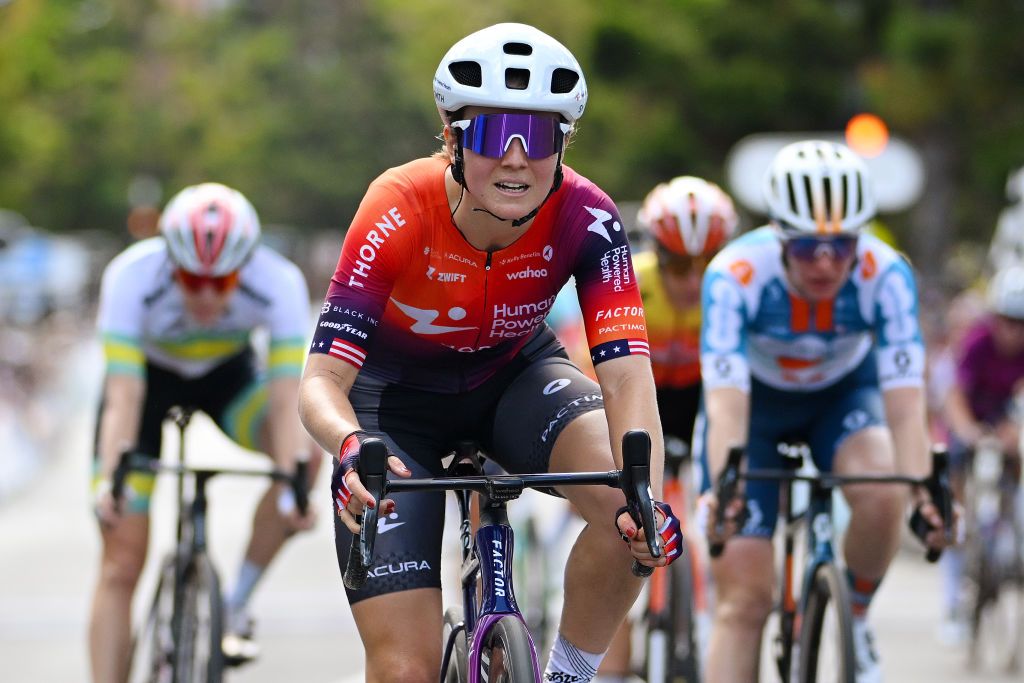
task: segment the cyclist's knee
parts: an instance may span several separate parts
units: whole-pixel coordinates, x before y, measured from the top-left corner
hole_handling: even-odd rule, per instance
[[[388,652],[367,659],[367,680],[372,680],[381,683],[433,683],[437,681],[440,662],[428,658],[418,657],[411,657],[405,652]]]
[[[891,519],[898,520],[901,515],[906,498],[906,492],[902,487],[882,484],[867,484],[848,487],[844,493],[853,514],[858,515],[867,514],[876,519]]]
[[[126,552],[119,553],[107,553],[103,559],[100,571],[100,580],[107,588],[131,592],[137,584],[144,565],[145,557],[138,557]]]
[[[761,581],[751,577],[750,580],[732,585],[726,590],[724,586],[720,586],[716,601],[715,620],[723,626],[748,630],[760,630],[774,607],[770,583],[766,588]]]

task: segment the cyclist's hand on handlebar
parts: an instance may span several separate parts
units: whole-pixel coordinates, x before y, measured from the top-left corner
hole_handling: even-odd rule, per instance
[[[651,555],[643,528],[633,520],[626,507],[621,508],[616,518],[616,526],[622,539],[626,542],[633,557],[642,564],[651,567],[666,566],[681,557],[683,548],[683,538],[680,521],[667,503],[654,501],[656,523],[662,542],[662,557],[655,559]]]
[[[295,498],[295,494],[289,484],[280,482],[277,486],[277,512],[284,519],[290,533],[310,530],[315,524],[317,517],[316,511],[312,506],[308,506],[304,514],[300,511]]]
[[[102,479],[97,482],[93,495],[93,505],[94,513],[103,528],[109,529],[115,527],[122,518],[121,504],[115,499],[112,489],[112,482],[108,479]]]
[[[369,438],[379,438],[383,441],[382,435],[375,434],[359,430],[347,436],[342,445],[340,456],[340,464],[335,470],[332,480],[332,490],[336,512],[348,529],[354,533],[359,533],[360,524],[355,517],[362,513],[364,507],[375,507],[378,503],[363,485],[358,476],[359,455],[362,442]],[[404,478],[410,477],[412,473],[397,456],[389,453],[388,462],[388,469],[395,474]],[[389,514],[395,507],[394,500],[386,499],[381,502],[380,514]]]
[[[911,527],[922,542],[930,549],[941,550],[957,543],[959,526],[962,519],[962,507],[958,502],[954,502],[952,508],[953,517],[948,527],[954,531],[950,535],[945,532],[943,517],[938,507],[933,501],[928,491],[922,488],[916,488],[913,495]],[[927,530],[919,523],[915,523],[915,518],[919,518],[927,523]]]
[[[697,503],[698,509],[702,509],[701,517],[706,520],[705,532],[709,546],[722,545],[741,530],[747,519],[748,513],[743,495],[738,495],[725,504],[724,515],[721,516],[722,524],[716,523],[720,519],[719,512],[721,504],[714,490],[709,490],[702,495]]]

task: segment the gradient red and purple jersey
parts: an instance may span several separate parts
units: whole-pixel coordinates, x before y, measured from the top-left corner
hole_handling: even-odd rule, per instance
[[[592,183],[565,166],[563,186],[548,199],[525,234],[508,247],[490,252],[478,250],[468,243],[452,222],[444,180],[448,162],[430,157],[388,170],[372,183],[348,231],[336,271],[323,306],[310,352],[334,355],[380,381],[449,394],[477,387],[510,361],[543,322],[560,288],[574,275],[586,326],[588,341],[595,364],[630,354],[649,355],[644,314],[623,226],[612,200]]]

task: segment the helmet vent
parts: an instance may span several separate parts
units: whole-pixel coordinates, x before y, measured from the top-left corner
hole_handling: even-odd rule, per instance
[[[525,90],[529,86],[530,76],[530,72],[528,69],[508,68],[505,71],[505,84],[507,89],[514,90]]]
[[[580,75],[575,71],[563,68],[557,68],[552,72],[551,88],[551,92],[555,94],[562,94],[571,92],[579,81]]]
[[[520,55],[528,56],[532,54],[533,50],[532,46],[526,43],[514,42],[504,43],[503,50],[505,54]]]
[[[458,83],[465,86],[478,87],[482,87],[482,71],[479,63],[474,61],[461,61],[452,63],[448,66],[448,70]]]

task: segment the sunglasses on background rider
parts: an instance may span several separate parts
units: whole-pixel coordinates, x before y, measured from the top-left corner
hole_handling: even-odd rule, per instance
[[[858,241],[857,236],[844,235],[828,237],[808,236],[790,237],[783,242],[784,253],[789,258],[803,262],[813,262],[824,256],[834,261],[843,261],[853,256],[856,252]]]
[[[461,142],[464,148],[486,157],[494,159],[502,158],[514,140],[519,138],[529,158],[535,160],[546,159],[561,150],[564,138],[571,128],[568,124],[562,123],[553,115],[499,113],[501,114],[480,114],[470,119],[454,121],[449,125],[462,131]]]
[[[206,288],[211,288],[218,293],[225,293],[235,288],[239,281],[239,271],[234,271],[222,276],[201,276],[178,268],[175,272],[175,277],[185,290],[191,293],[197,293]]]
[[[657,248],[657,255],[659,268],[671,275],[679,277],[684,277],[693,273],[702,274],[710,260],[709,256],[701,255],[696,256],[688,255],[680,255],[662,248]]]

